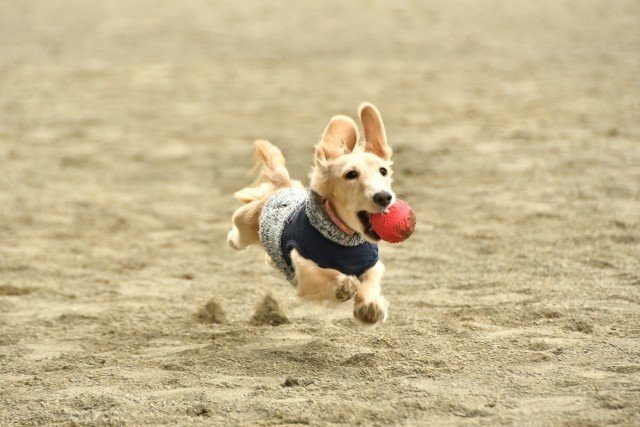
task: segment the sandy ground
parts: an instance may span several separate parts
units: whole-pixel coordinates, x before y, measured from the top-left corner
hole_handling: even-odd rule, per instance
[[[272,2],[138,1],[1,1],[0,6],[0,424],[364,424],[516,424],[561,425],[640,424],[640,4],[636,1],[379,1]],[[311,163],[312,147],[332,114],[352,114],[363,99],[376,103],[382,112],[395,153],[396,188],[417,210],[419,227],[408,243],[381,248],[388,269],[383,290],[392,303],[387,324],[366,329],[353,322],[350,302],[335,309],[300,304],[290,286],[265,266],[258,247],[236,254],[224,244],[235,203],[230,194],[250,181],[252,139],[268,138],[283,148],[295,176],[304,178]],[[291,323],[258,327],[250,323],[257,304],[271,292]],[[196,314],[213,297],[225,313]]]

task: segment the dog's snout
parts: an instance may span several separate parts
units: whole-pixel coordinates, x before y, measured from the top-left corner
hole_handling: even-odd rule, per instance
[[[382,207],[387,207],[390,203],[393,197],[389,192],[385,191],[380,191],[382,192],[378,192],[373,195],[373,202]]]

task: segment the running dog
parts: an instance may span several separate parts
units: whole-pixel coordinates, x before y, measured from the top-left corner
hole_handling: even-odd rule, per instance
[[[383,322],[387,317],[388,302],[381,294],[381,283],[384,267],[378,256],[378,235],[371,229],[369,214],[384,212],[397,198],[392,190],[391,149],[388,144],[384,127],[379,111],[371,104],[363,103],[358,110],[364,133],[364,141],[359,141],[357,124],[349,117],[340,115],[332,118],[315,148],[314,165],[310,174],[310,187],[307,191],[299,181],[292,180],[285,166],[285,160],[279,149],[267,141],[259,140],[255,142],[258,162],[263,165],[261,174],[254,184],[235,193],[235,197],[244,204],[232,216],[232,228],[227,237],[228,244],[235,250],[241,250],[252,244],[261,244],[265,250],[267,263],[284,274],[288,281],[296,287],[298,296],[308,300],[341,302],[354,299],[354,317],[367,325]]]

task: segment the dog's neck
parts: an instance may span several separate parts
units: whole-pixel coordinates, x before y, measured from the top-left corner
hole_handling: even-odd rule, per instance
[[[305,210],[311,224],[315,228],[326,238],[330,240],[345,246],[356,246],[366,242],[366,241],[354,228],[350,223],[344,220],[349,220],[334,204],[330,204],[330,211],[326,207],[326,199],[321,196],[313,190],[309,190]]]
[[[323,207],[324,211],[333,223],[337,226],[344,232],[350,236],[352,236],[356,231],[343,221],[338,214],[335,209],[332,203],[326,198]]]

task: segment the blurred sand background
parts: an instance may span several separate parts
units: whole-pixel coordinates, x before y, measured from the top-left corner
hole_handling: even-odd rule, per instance
[[[563,425],[640,424],[640,4],[636,1],[370,1],[276,2],[0,0],[0,425],[25,424],[346,424],[520,424]],[[352,320],[350,302],[336,309],[300,304],[289,285],[267,268],[257,247],[238,254],[225,247],[234,191],[251,181],[252,140],[265,137],[283,148],[294,176],[304,179],[312,162],[312,147],[332,114],[351,114],[364,99],[380,108],[395,155],[396,187],[417,211],[419,227],[408,243],[381,248],[388,269],[383,288],[391,303],[389,321],[377,329],[362,328]],[[254,309],[266,293],[272,293],[292,323],[275,327],[249,325]],[[194,315],[212,297],[225,308],[225,324],[200,322]]]

